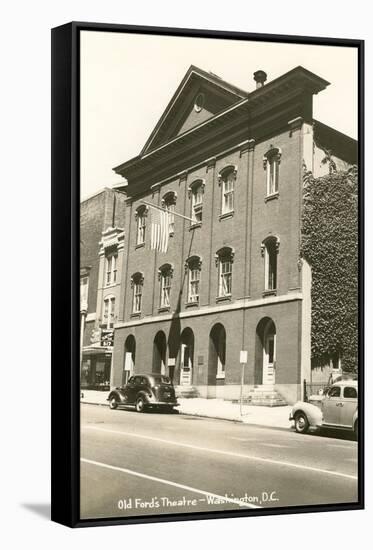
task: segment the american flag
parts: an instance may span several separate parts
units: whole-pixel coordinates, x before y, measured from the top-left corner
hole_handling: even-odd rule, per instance
[[[151,214],[151,220],[150,229],[151,233],[150,244],[150,249],[162,252],[167,252],[168,247],[169,233],[169,221],[168,212],[165,210],[160,210],[156,208],[152,207],[150,212]]]

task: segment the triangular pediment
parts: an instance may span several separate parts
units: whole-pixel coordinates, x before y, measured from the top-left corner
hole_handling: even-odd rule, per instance
[[[187,72],[145,145],[142,152],[144,154],[161,146],[176,137],[198,126],[214,116],[247,97],[247,93],[226,82],[212,73],[206,72],[192,65]]]

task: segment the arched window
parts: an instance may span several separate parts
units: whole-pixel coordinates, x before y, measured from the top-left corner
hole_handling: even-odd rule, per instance
[[[169,229],[169,235],[173,235],[175,230],[175,218],[174,214],[177,197],[177,193],[173,191],[168,191],[163,197],[161,203],[163,207],[168,211]]]
[[[218,250],[215,256],[216,264],[218,268],[218,297],[222,298],[225,297],[230,297],[232,293],[232,276],[233,266],[234,252],[232,248],[228,247],[224,247]]]
[[[173,273],[173,266],[167,263],[160,267],[158,273],[159,273],[160,287],[160,308],[165,308],[169,309],[170,307],[171,284]]]
[[[140,313],[142,306],[142,298],[144,279],[144,275],[141,271],[136,273],[131,276],[131,286],[133,290],[132,313]]]
[[[267,196],[269,196],[277,194],[279,189],[279,168],[281,157],[281,149],[271,146],[263,158],[263,165],[266,172],[266,186],[267,188],[266,192]]]
[[[272,236],[264,240],[261,246],[262,254],[264,257],[265,281],[265,291],[276,291],[278,282],[277,277],[277,258],[279,247],[280,242],[278,237]]]
[[[221,214],[223,215],[231,213],[234,211],[234,193],[235,183],[237,175],[237,166],[229,165],[219,172],[218,179],[222,189],[222,201]]]
[[[191,216],[193,220],[194,224],[200,224],[202,221],[203,196],[204,193],[205,181],[202,179],[196,179],[189,187],[189,195],[191,198]]]
[[[141,245],[145,243],[146,231],[146,219],[148,212],[148,207],[145,205],[140,205],[136,210],[135,217],[137,221],[137,234],[136,243],[137,245]]]
[[[202,259],[198,256],[192,256],[186,260],[185,267],[187,272],[188,280],[188,304],[198,304],[200,296],[200,279],[201,275]]]

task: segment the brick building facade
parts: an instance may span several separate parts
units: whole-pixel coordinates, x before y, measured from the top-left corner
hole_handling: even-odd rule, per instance
[[[356,160],[356,142],[316,121],[312,114],[313,95],[325,89],[329,83],[300,66],[267,84],[264,71],[255,72],[256,89],[248,94],[214,75],[191,66],[139,156],[115,168],[116,173],[126,178],[125,238],[118,315],[115,325],[114,366],[111,373],[111,386],[124,383],[131,372],[161,372],[172,377],[176,385],[196,388],[201,396],[234,399],[240,395],[241,379],[240,350],[247,350],[248,357],[244,375],[244,393],[258,392],[267,399],[282,398],[290,403],[301,397],[301,381],[310,377],[311,269],[299,258],[302,203],[302,180],[304,165],[318,174],[325,169],[321,162],[323,151],[332,148],[337,162],[350,164]],[[142,200],[166,208],[171,212],[167,254],[149,249],[151,211]],[[172,216],[173,211],[194,221]]]
[[[110,384],[112,354],[114,339],[114,324],[117,319],[117,310],[119,301],[124,235],[123,229],[124,219],[123,195],[107,187],[80,203],[80,303],[81,333],[80,337],[81,361],[81,388],[109,389]]]

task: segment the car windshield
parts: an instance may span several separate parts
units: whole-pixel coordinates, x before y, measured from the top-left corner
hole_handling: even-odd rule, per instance
[[[169,377],[161,375],[157,376],[153,376],[155,384],[171,384],[171,380]]]

